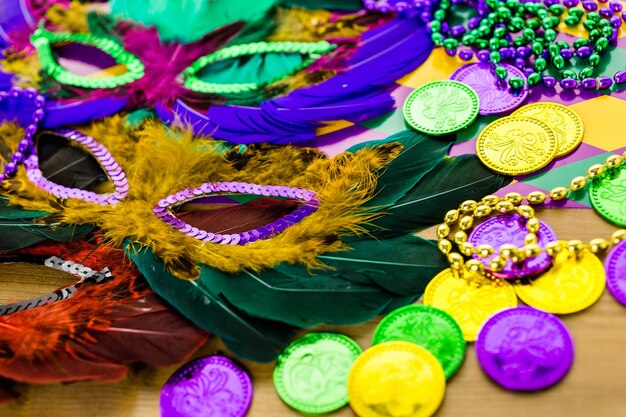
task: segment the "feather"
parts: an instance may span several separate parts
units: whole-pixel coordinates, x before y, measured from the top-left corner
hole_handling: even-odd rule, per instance
[[[164,41],[170,42],[174,41],[185,43],[192,42],[217,29],[236,22],[252,22],[262,19],[270,9],[277,4],[279,0],[235,0],[221,1],[189,0],[182,2],[174,2],[166,0],[113,0],[111,4],[112,14],[158,28],[160,36]]]
[[[436,138],[411,130],[406,130],[395,134],[383,140],[364,142],[349,148],[346,152],[354,152],[367,147],[373,147],[392,142],[400,142],[403,146],[401,153],[384,167],[380,169],[375,195],[367,204],[373,210],[380,211],[404,197],[408,191],[412,189],[416,183],[426,175],[446,156],[449,149],[454,141],[454,137],[450,135]]]
[[[167,271],[162,260],[155,256],[150,249],[140,250],[128,242],[125,246],[126,253],[144,275],[155,292],[165,299],[196,325],[214,334],[219,335],[230,350],[236,355],[260,361],[273,361],[295,333],[296,328],[280,323],[268,320],[257,319],[241,311],[212,288],[199,286],[197,282],[177,279]]]
[[[328,268],[310,273],[305,267],[285,264],[259,272],[245,271],[234,276],[202,264],[199,280],[191,281],[178,280],[166,271],[163,263],[148,250],[136,251],[136,247],[127,246],[127,253],[143,273],[153,289],[199,326],[223,338],[228,347],[236,354],[252,360],[263,361],[274,359],[288,340],[294,328],[310,327],[319,324],[343,325],[364,322],[378,315],[416,300],[423,292],[430,279],[447,266],[434,243],[415,236],[408,235],[397,238],[379,241],[370,239],[353,243],[351,250],[335,254],[321,255],[320,260],[327,264]]]
[[[434,243],[415,236],[406,235],[398,238],[378,241],[371,239],[353,242],[351,250],[327,255],[320,255],[319,259],[328,267],[310,272],[304,266],[284,264],[257,273],[246,270],[234,277],[203,265],[200,278],[196,281],[197,285],[220,293],[234,305],[253,316],[282,322],[299,327],[310,327],[318,324],[341,325],[365,322],[394,307],[410,303],[421,296],[430,279],[447,266]]]
[[[346,10],[355,11],[359,10],[363,8],[363,2],[360,0],[291,0],[285,0],[285,4],[289,6],[305,7],[311,9],[319,9],[342,10]]]
[[[36,26],[36,22],[27,5],[27,0],[3,0],[0,4],[0,36],[6,43],[10,43],[12,39],[10,36],[12,32],[25,30],[34,28]]]
[[[47,131],[39,134],[36,139],[39,166],[45,178],[55,183],[66,187],[77,188],[84,190],[106,192],[111,190],[111,184],[107,175],[94,156],[77,146],[72,146],[66,138],[54,132]]]
[[[113,280],[101,284],[83,287],[71,298],[44,306],[0,317],[0,376],[21,382],[52,383],[91,380],[116,381],[124,378],[128,370],[127,363],[141,362],[154,366],[169,366],[183,362],[206,341],[206,333],[192,325],[152,292],[120,249],[103,245],[99,242],[82,242],[39,246],[23,252],[31,255],[58,255],[97,270],[109,267],[113,275]]]
[[[378,116],[391,110],[394,102],[386,90],[387,86],[403,75],[418,67],[430,54],[432,44],[423,25],[417,20],[408,15],[364,33],[359,46],[345,71],[316,85],[290,92],[284,96],[265,101],[260,107],[249,107],[229,105],[211,107],[207,114],[193,108],[181,100],[177,100],[171,108],[161,105],[157,106],[157,114],[168,123],[179,119],[191,126],[197,134],[208,134],[235,143],[270,142],[280,144],[308,141],[315,138],[315,129],[324,121],[344,119],[359,121]]]
[[[0,406],[3,406],[20,397],[19,393],[13,390],[13,382],[9,380],[4,378],[0,378]]]
[[[371,222],[374,227],[369,231],[377,236],[391,236],[421,229],[441,222],[446,211],[458,207],[461,202],[468,199],[476,199],[494,192],[511,182],[512,177],[497,174],[485,167],[480,161],[476,155],[464,155],[457,157],[443,159],[406,194],[384,210],[384,215]]]
[[[0,200],[0,250],[15,250],[20,249],[50,240],[57,242],[67,242],[82,238],[93,230],[93,226],[84,225],[82,226],[61,226],[54,227],[37,220],[51,213],[28,210],[24,210],[15,206],[9,206],[7,198],[3,197]]]
[[[228,204],[215,209],[213,204],[200,204],[196,200],[181,207],[179,212],[175,213],[176,216],[187,223],[206,231],[216,233],[240,233],[264,226],[294,211],[298,206],[298,202],[287,200],[283,201],[270,198],[262,198],[238,205]]]

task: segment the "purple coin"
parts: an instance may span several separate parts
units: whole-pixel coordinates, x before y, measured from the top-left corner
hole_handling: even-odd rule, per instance
[[[160,405],[162,417],[244,417],[249,408],[252,400],[253,389],[250,377],[245,371],[231,360],[222,356],[211,356],[194,360],[182,366],[166,382],[161,392]]]
[[[609,291],[617,301],[626,306],[626,241],[622,241],[611,250],[607,256],[605,262],[605,267],[607,279],[607,287]]]
[[[518,91],[511,90],[507,82],[503,80],[499,80],[495,74],[493,65],[484,63],[474,63],[464,65],[455,71],[449,79],[461,82],[471,87],[478,94],[480,105],[479,114],[483,115],[496,114],[509,111],[519,107],[528,95],[528,90],[527,83]],[[518,77],[525,79],[524,74],[516,67],[506,64],[501,64],[508,72],[508,78],[513,77]]]
[[[475,246],[486,244],[496,249],[505,244],[512,244],[518,247],[523,247],[525,243],[525,236],[527,235],[526,220],[518,214],[510,214],[491,218],[482,223],[473,230],[467,240]],[[489,270],[489,263],[495,256],[483,258],[473,255],[485,264],[487,272],[498,278],[509,279],[517,279],[537,275],[544,271],[551,265],[552,259],[544,250],[540,255],[533,258],[529,258],[520,263],[513,263],[510,259],[503,270],[497,272]],[[557,241],[556,235],[553,230],[544,223],[540,221],[540,228],[537,234],[537,243],[544,248],[547,243]]]
[[[475,347],[478,360],[484,372],[501,386],[509,390],[518,391],[532,391],[544,389],[558,382],[567,374],[573,362],[574,350],[572,337],[562,321],[552,314],[527,307],[519,307],[501,311],[488,319],[483,325],[479,332]]]

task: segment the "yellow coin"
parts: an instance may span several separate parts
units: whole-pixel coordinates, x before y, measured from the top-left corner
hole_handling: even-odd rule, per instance
[[[493,121],[480,133],[476,144],[477,154],[482,162],[491,169],[497,172],[510,175],[523,175],[539,170],[552,161],[556,154],[557,148],[557,140],[555,135],[547,124],[537,119],[526,117],[510,116]]]
[[[555,314],[567,314],[576,312],[586,309],[597,301],[604,291],[606,280],[605,272],[602,262],[592,253],[586,250],[580,259],[569,258],[569,251],[563,251],[557,255],[551,269],[536,279],[526,284],[516,284],[515,289],[519,298],[527,304],[538,309]]]
[[[444,398],[446,382],[443,370],[439,362],[430,352],[418,345],[407,342],[395,341],[376,345],[365,351],[355,362],[348,377],[348,394],[351,407],[359,417],[428,417],[436,412]]]
[[[547,102],[545,103],[536,103],[524,106],[513,113],[513,116],[519,116],[535,118],[544,122],[551,128],[555,135],[557,140],[557,157],[565,155],[571,152],[582,142],[584,130],[583,123],[579,115],[569,108],[560,104]]]
[[[500,310],[517,306],[517,298],[513,286],[505,281],[495,282],[480,275],[467,272],[463,278],[456,277],[452,270],[448,268],[437,275],[428,285],[425,290],[423,303],[438,308],[447,312],[457,321],[460,326],[466,341],[475,341],[479,330],[482,325],[491,315]]]

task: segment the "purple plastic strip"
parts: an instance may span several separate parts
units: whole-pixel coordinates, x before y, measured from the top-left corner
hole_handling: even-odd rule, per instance
[[[82,200],[102,205],[114,205],[118,203],[127,196],[129,187],[128,182],[124,173],[105,147],[94,139],[79,132],[71,129],[64,129],[56,131],[69,140],[76,142],[90,150],[93,155],[98,159],[102,167],[112,181],[115,189],[114,193],[102,194],[76,188],[72,188],[63,186],[50,181],[44,177],[39,167],[39,161],[36,152],[33,152],[24,162],[28,178],[40,188],[58,197],[66,199],[69,198]]]
[[[204,242],[234,245],[238,244],[243,245],[262,239],[266,239],[283,231],[288,227],[300,221],[317,210],[319,203],[316,194],[312,191],[304,189],[280,186],[261,186],[257,184],[253,184],[234,182],[219,182],[215,183],[205,183],[198,187],[184,190],[161,199],[157,205],[153,207],[153,214],[179,231]],[[248,194],[264,196],[282,196],[303,201],[302,205],[294,212],[279,219],[274,222],[259,228],[236,234],[222,234],[209,232],[194,227],[178,218],[167,209],[171,206],[181,204],[209,194],[222,192]]]

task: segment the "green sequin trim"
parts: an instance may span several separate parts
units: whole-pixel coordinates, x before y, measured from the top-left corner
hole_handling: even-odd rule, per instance
[[[286,42],[259,42],[230,46],[202,57],[197,60],[182,72],[185,87],[193,91],[201,93],[218,94],[227,96],[234,95],[249,95],[258,91],[264,86],[285,78],[305,68],[325,54],[333,50],[335,46],[325,41],[313,42]],[[308,56],[301,65],[277,76],[272,80],[262,83],[209,83],[198,78],[196,74],[206,66],[218,61],[259,54],[267,54],[269,53],[297,53]]]
[[[31,42],[37,50],[42,68],[52,77],[62,84],[94,89],[99,88],[113,88],[130,83],[144,76],[144,66],[138,58],[124,49],[121,45],[112,40],[81,33],[54,33],[39,27],[31,37]],[[115,60],[118,65],[125,65],[128,70],[124,74],[97,78],[93,78],[74,74],[61,66],[53,56],[51,45],[55,43],[66,43],[64,42],[82,44],[95,47],[107,53]]]

